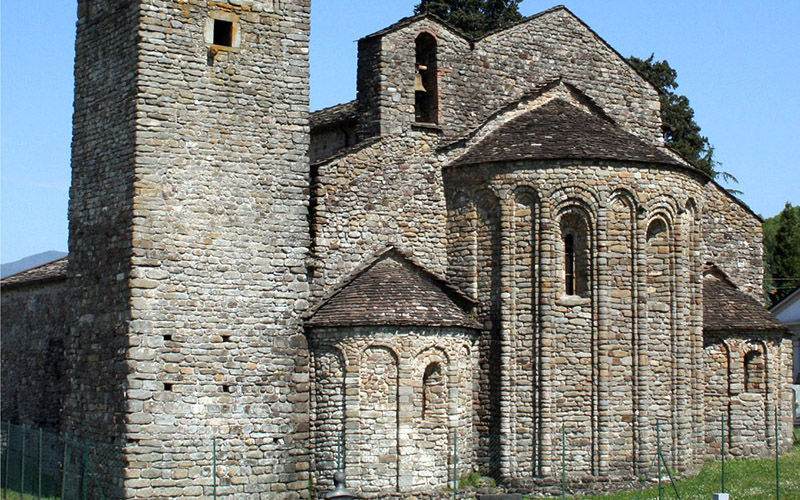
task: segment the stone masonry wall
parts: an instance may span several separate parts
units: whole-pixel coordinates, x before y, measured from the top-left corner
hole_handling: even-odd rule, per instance
[[[518,100],[543,83],[560,78],[576,85],[600,106],[618,125],[653,144],[663,144],[660,119],[660,102],[655,89],[645,81],[610,47],[566,9],[556,8],[471,43],[460,35],[432,20],[424,18],[361,40],[359,46],[358,100],[362,119],[361,138],[382,134],[394,134],[406,129],[414,122],[415,38],[424,31],[436,37],[438,54],[439,124],[447,138],[460,137],[503,107]]]
[[[537,471],[548,477],[558,468],[561,424],[567,429],[567,469],[578,475],[608,474],[631,478],[638,468],[649,463],[655,450],[655,425],[660,422],[669,457],[678,468],[693,469],[704,448],[693,431],[700,423],[697,388],[688,382],[690,374],[700,370],[699,299],[700,292],[695,254],[687,249],[689,242],[698,241],[697,224],[678,215],[704,192],[699,177],[676,171],[622,163],[534,162],[447,168],[444,175],[449,214],[448,237],[451,273],[465,291],[477,290],[482,318],[494,318],[499,310],[501,341],[482,337],[482,373],[495,363],[502,367],[501,398],[494,400],[491,379],[482,384],[478,415],[498,415],[503,436],[500,468],[504,477],[521,482]],[[565,296],[560,223],[564,216],[575,211],[584,213],[590,224],[591,253],[590,292],[585,296]],[[497,204],[500,254],[487,260],[492,239],[481,236],[486,202]],[[479,447],[479,455],[491,456],[492,450]],[[500,360],[493,363],[493,352],[499,351]],[[485,408],[485,404],[500,404],[499,409]],[[490,293],[495,286],[504,293]]]
[[[415,130],[402,135],[366,145],[347,156],[335,158],[316,165],[316,175],[312,193],[314,208],[312,226],[315,236],[312,248],[314,270],[313,291],[318,296],[374,253],[391,244],[410,252],[430,270],[443,274],[446,267],[445,239],[446,211],[441,174],[441,164],[431,159],[439,137],[433,131]]]
[[[212,439],[217,435],[218,495],[296,499],[308,486],[308,357],[299,317],[307,306],[306,260],[309,244],[307,216],[309,121],[308,47],[310,0],[230,2],[141,0],[135,130],[137,139],[132,235],[131,306],[127,423],[129,469],[125,485],[129,498],[208,497],[211,493]],[[233,24],[234,47],[211,46],[214,18]]]
[[[791,344],[779,334],[741,331],[737,332],[709,332],[705,339],[704,362],[706,378],[704,419],[705,423],[707,449],[706,460],[720,460],[723,417],[725,422],[724,439],[728,456],[738,458],[759,456],[764,457],[773,456],[775,443],[775,410],[779,411],[778,429],[780,433],[780,447],[783,453],[790,451],[792,444],[792,390],[790,382]],[[746,384],[745,356],[755,351],[761,355],[763,363],[763,373],[749,373],[750,377],[758,376],[758,381],[749,388]]]
[[[476,378],[476,464],[514,481],[552,473],[559,431],[551,422],[558,421],[568,427],[568,461],[576,474],[632,477],[653,460],[657,423],[673,466],[693,471],[705,454],[703,415],[704,405],[701,268],[711,251],[733,256],[736,248],[750,247],[757,220],[713,183],[688,169],[619,163],[559,162],[447,168],[448,164],[503,123],[556,96],[592,112],[572,89],[558,84],[511,106],[462,141],[445,148],[447,130],[411,125],[391,136],[364,144],[359,150],[319,163],[314,188],[314,293],[321,294],[376,250],[390,243],[409,250],[432,270],[446,269],[450,280],[479,301],[478,313],[485,326],[478,348],[481,363]],[[590,292],[587,297],[563,298],[558,220],[573,207],[585,213],[592,226]],[[740,274],[751,277],[760,274],[760,260],[751,251],[739,259]],[[718,238],[730,223],[732,237]]]
[[[763,296],[763,253],[761,220],[748,208],[723,190],[718,184],[711,182],[706,185],[703,198],[705,202],[702,208],[702,228],[704,236],[702,247],[703,262],[712,262],[719,267],[743,290],[753,295],[760,301]]]
[[[118,0],[95,1],[83,0],[78,3],[72,153],[72,178],[69,207],[69,313],[66,319],[71,328],[65,344],[67,392],[65,396],[63,430],[95,442],[122,444],[125,430],[126,389],[129,307],[130,295],[127,281],[131,269],[135,139],[134,130],[137,57],[135,39],[139,18],[138,2]],[[115,488],[107,493],[111,498],[120,498],[121,469],[106,475]]]
[[[11,288],[4,287],[2,291],[2,324],[0,328],[2,335],[2,407],[0,411],[4,420],[40,427],[57,432],[60,430],[65,383],[64,374],[64,346],[67,336],[66,318],[69,304],[66,279],[58,281]]]
[[[438,491],[452,485],[453,455],[457,450],[459,476],[471,472],[474,461],[474,435],[472,429],[473,371],[475,367],[474,334],[456,329],[394,328],[390,327],[372,328],[360,327],[352,329],[314,329],[310,335],[313,361],[313,438],[315,482],[318,491],[330,491],[333,473],[345,465],[348,476],[348,488],[363,498],[407,497],[414,494]],[[454,431],[458,437],[457,449],[453,441]]]

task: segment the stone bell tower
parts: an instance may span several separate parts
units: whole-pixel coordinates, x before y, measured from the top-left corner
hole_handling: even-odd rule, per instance
[[[307,483],[307,353],[299,317],[307,306],[306,255],[310,240],[307,218],[309,69],[308,64],[310,0],[79,0],[75,67],[69,273],[74,308],[67,347],[68,385],[63,419],[65,429],[92,441],[110,443],[118,452],[117,466],[110,469],[115,497],[170,498],[211,494],[212,443],[216,435],[217,493],[294,497]]]

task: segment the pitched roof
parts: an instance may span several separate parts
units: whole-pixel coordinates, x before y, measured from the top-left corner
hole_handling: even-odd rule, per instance
[[[5,278],[0,281],[0,285],[3,289],[57,280],[66,279],[67,275],[67,270],[68,256],[21,272],[20,272]]]
[[[422,13],[403,18],[392,24],[378,31],[365,36],[360,40],[365,40],[380,37],[386,34],[393,32],[410,25],[422,19],[431,19],[461,37],[469,41],[473,40],[469,35],[465,33],[458,28],[437,16],[430,13]]]
[[[679,161],[633,135],[617,127],[610,121],[584,111],[560,99],[554,99],[529,112],[509,121],[473,147],[455,161],[453,165],[463,165],[490,162],[527,160],[587,159],[646,162],[683,166]]]
[[[315,308],[306,324],[313,327],[386,326],[459,327],[478,330],[480,326],[465,310],[472,302],[444,281],[410,260],[396,249],[390,248],[380,253],[358,270]]]
[[[358,116],[357,109],[357,101],[353,100],[348,102],[322,109],[311,113],[310,118],[310,125],[312,129],[328,126],[344,122],[353,121],[357,120]]]
[[[793,290],[786,296],[778,302],[774,304],[770,307],[770,311],[774,314],[777,314],[798,300],[800,300],[800,285]]]
[[[737,330],[752,331],[786,331],[786,327],[753,297],[741,291],[715,266],[711,265],[706,270],[703,282],[704,322],[704,329],[708,331],[733,331]]]

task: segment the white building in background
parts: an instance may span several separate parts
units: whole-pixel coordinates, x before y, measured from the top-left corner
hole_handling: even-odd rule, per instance
[[[782,322],[788,327],[792,334],[792,339],[794,348],[793,367],[793,377],[795,397],[795,422],[800,421],[800,286],[788,296],[771,308],[771,312]]]

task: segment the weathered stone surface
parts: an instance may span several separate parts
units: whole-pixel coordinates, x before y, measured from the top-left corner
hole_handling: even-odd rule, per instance
[[[117,446],[105,475],[107,498],[207,498],[215,481],[220,496],[296,500],[313,488],[330,488],[332,472],[346,465],[350,487],[365,497],[430,498],[460,476],[481,468],[515,491],[557,488],[563,428],[571,490],[598,490],[630,483],[654,459],[658,427],[672,467],[690,472],[717,453],[723,438],[734,457],[759,455],[776,441],[769,419],[781,409],[781,445],[790,446],[790,344],[746,303],[750,324],[704,319],[704,306],[723,307],[703,286],[703,266],[711,261],[726,278],[740,306],[762,290],[761,222],[746,206],[662,145],[658,94],[615,51],[565,8],[559,7],[472,41],[428,16],[411,17],[359,41],[358,100],[308,115],[308,48],[310,1],[80,0],[78,22],[68,281],[3,280],[3,414]],[[390,260],[350,281],[347,277],[386,246],[396,246],[413,264]],[[436,44],[435,59],[423,70],[416,57],[418,36]],[[230,47],[213,44],[215,19],[231,23]],[[425,71],[431,94],[418,100],[413,88],[417,71]],[[217,479],[211,477],[212,444],[217,436]],[[322,320],[304,322],[313,303]],[[723,415],[731,431],[720,436]],[[420,102],[436,106],[418,114]]]

